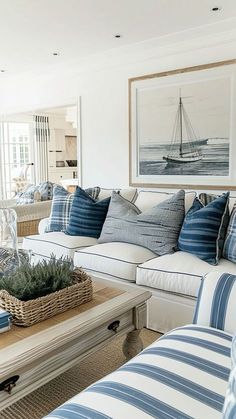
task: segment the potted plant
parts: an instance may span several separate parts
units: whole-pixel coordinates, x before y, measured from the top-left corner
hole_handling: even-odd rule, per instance
[[[35,265],[31,265],[27,262],[23,263],[14,271],[7,274],[0,278],[0,307],[12,314],[13,323],[23,326],[29,326],[44,320],[57,314],[79,305],[92,299],[92,282],[89,276],[79,268],[74,269],[73,262],[67,258],[60,258],[58,261],[53,255],[49,261],[42,261]]]

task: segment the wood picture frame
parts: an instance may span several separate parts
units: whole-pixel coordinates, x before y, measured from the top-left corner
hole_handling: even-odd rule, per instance
[[[236,190],[236,160],[232,159],[236,152],[236,59],[173,70],[136,77],[129,78],[129,185],[135,187],[162,188],[170,188],[226,190]],[[174,140],[170,141],[169,134],[172,119],[176,127]],[[200,134],[195,138],[191,120],[199,128]],[[191,133],[194,139],[189,139]],[[184,121],[187,126],[182,126]],[[188,127],[186,120],[190,123]]]

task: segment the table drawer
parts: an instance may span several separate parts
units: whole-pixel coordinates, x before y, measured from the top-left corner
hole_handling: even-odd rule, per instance
[[[54,378],[75,365],[88,355],[94,352],[103,346],[115,337],[129,332],[135,328],[134,323],[134,318],[133,309],[122,314],[99,326],[95,329],[87,332],[63,346],[59,346],[47,355],[39,358],[18,369],[16,368],[13,374],[0,378],[1,383],[5,380],[10,378],[14,375],[20,375],[18,380],[10,395],[5,391],[0,391],[0,411]]]

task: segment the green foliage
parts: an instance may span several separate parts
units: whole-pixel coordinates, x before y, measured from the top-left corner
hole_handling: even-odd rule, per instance
[[[0,278],[0,290],[6,290],[11,295],[22,301],[26,301],[44,296],[69,286],[74,283],[72,272],[73,272],[73,262],[67,258],[60,258],[58,261],[53,255],[49,261],[42,261],[35,265],[31,265],[26,262],[24,262],[17,268],[15,272],[12,272]]]

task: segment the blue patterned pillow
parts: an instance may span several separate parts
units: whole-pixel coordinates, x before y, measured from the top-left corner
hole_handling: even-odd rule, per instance
[[[41,198],[39,199],[42,201],[51,200],[53,196],[53,183],[48,181],[46,181],[36,185],[29,185],[22,191],[17,194],[17,205],[21,205],[34,203],[34,195],[36,191],[40,193]]]
[[[105,199],[100,201],[96,201],[82,189],[78,187],[74,195],[74,199],[72,204],[68,227],[67,228],[66,233],[70,235],[83,236],[99,238],[102,228],[104,222],[107,214],[108,208],[110,202],[110,198]]]
[[[178,244],[178,249],[195,255],[201,259],[211,264],[217,265],[221,255],[229,217],[228,207],[229,193],[225,193],[205,206],[203,204],[198,198],[195,198],[194,203],[186,215],[180,234]]]
[[[231,215],[228,228],[223,251],[223,256],[224,258],[229,260],[232,262],[236,263],[236,207],[234,207],[232,212]]]
[[[62,231],[66,230],[69,222],[69,218],[71,207],[72,202],[75,194],[71,194],[60,185],[55,185],[53,189],[53,199],[50,217],[49,216],[49,221],[47,227],[45,231],[48,232]]]
[[[45,231],[47,232],[64,231],[67,229],[69,222],[70,212],[75,193],[71,194],[60,185],[55,185],[53,189],[53,199],[50,217],[49,222]],[[97,199],[100,191],[100,187],[90,188],[86,189],[86,192],[90,195],[95,199]]]

